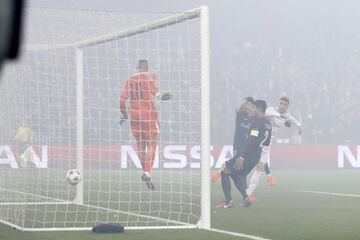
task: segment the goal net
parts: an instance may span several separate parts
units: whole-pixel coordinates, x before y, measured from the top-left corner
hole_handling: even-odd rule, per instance
[[[0,222],[26,231],[79,230],[89,229],[97,223],[120,223],[129,229],[154,228],[206,228],[210,227],[209,204],[209,131],[208,40],[207,7],[184,12],[168,13],[139,13],[27,8],[21,59],[6,66],[3,71],[0,84],[0,122]],[[156,189],[151,192],[141,178],[143,171],[129,121],[120,126],[119,94],[126,80],[137,71],[138,59],[148,59],[150,72],[157,74],[157,86],[161,92],[169,92],[173,96],[170,101],[155,100],[160,128],[151,179]],[[80,169],[82,180],[77,186],[68,184],[65,176],[69,169]]]

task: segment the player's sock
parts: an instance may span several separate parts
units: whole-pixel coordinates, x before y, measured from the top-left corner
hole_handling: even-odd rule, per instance
[[[250,180],[250,183],[248,189],[248,194],[253,194],[260,181],[261,175],[262,177],[263,172],[262,172],[255,170]]]
[[[231,192],[231,185],[230,178],[229,174],[227,174],[222,171],[221,172],[221,183],[225,198],[227,203],[230,203],[232,199]]]
[[[147,171],[144,171],[144,173],[147,177],[151,178],[151,173]]]
[[[245,199],[248,197],[246,190],[246,178],[239,175],[240,174],[233,173],[235,174],[231,174],[231,177],[236,187],[241,194],[244,200]]]
[[[271,175],[270,169],[267,162],[265,165],[265,171],[268,176],[272,176]]]
[[[211,176],[211,180],[212,182],[216,182],[221,176],[221,172],[223,171],[219,170],[217,171]]]

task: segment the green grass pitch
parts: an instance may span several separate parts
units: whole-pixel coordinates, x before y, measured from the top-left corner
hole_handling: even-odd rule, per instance
[[[223,200],[220,183],[212,184],[212,227],[214,228],[272,239],[327,239],[360,239],[360,190],[359,186],[360,180],[359,170],[306,170],[296,171],[274,170],[273,174],[279,183],[271,189],[267,184],[264,176],[256,194],[257,200],[249,209],[244,209],[241,205],[239,194],[233,189],[235,207],[231,209],[215,209],[216,204]],[[41,240],[46,239],[57,240],[70,239],[74,240],[81,239],[93,240],[102,239],[129,239],[133,240],[144,239],[204,239],[208,240],[217,239],[247,239],[203,230],[131,230],[121,234],[96,234],[89,232],[38,232],[34,233],[18,231],[0,224],[0,240]],[[351,194],[352,196],[344,195],[329,195],[318,193],[306,193],[301,191],[308,191]]]

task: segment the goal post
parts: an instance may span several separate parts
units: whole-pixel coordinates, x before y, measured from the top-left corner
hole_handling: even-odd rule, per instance
[[[83,55],[83,51],[81,47],[75,47],[76,67],[76,167],[82,174],[84,171],[84,70]],[[84,192],[84,181],[82,181],[76,185],[76,196],[73,203],[79,204],[83,204]]]
[[[202,137],[201,144],[201,162],[202,166],[201,171],[201,187],[202,191],[201,200],[202,201],[201,208],[201,223],[200,227],[208,230],[211,226],[211,207],[210,180],[210,165],[209,161],[210,157],[210,85],[210,76],[209,51],[210,53],[209,44],[209,20],[208,7],[204,5],[201,9],[201,84],[202,88],[201,95],[201,122],[201,133]]]
[[[129,229],[159,229],[210,228],[210,138],[209,37],[208,8],[204,6],[187,12],[165,13],[129,13],[74,10],[40,9],[29,8],[25,31],[26,37],[21,62],[6,66],[0,90],[0,101],[5,103],[0,112],[2,123],[0,149],[0,170],[1,174],[0,191],[0,223],[26,231],[65,231],[88,230],[98,222],[119,222]],[[155,191],[149,191],[140,179],[141,164],[136,152],[136,146],[128,123],[118,127],[119,110],[118,103],[119,92],[126,79],[136,71],[136,62],[142,58],[148,59],[151,71],[158,76],[157,84],[160,91],[169,92],[174,96],[170,102],[156,102],[160,125],[153,171]],[[82,174],[82,180],[76,187],[66,183],[65,174],[71,168],[78,168]],[[28,141],[14,138],[20,128],[29,128],[34,138]]]

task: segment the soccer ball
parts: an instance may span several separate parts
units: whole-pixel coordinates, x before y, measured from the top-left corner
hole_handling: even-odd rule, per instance
[[[73,185],[77,185],[81,180],[81,174],[79,170],[77,169],[72,169],[68,171],[66,175],[66,179],[68,180],[69,184]]]

